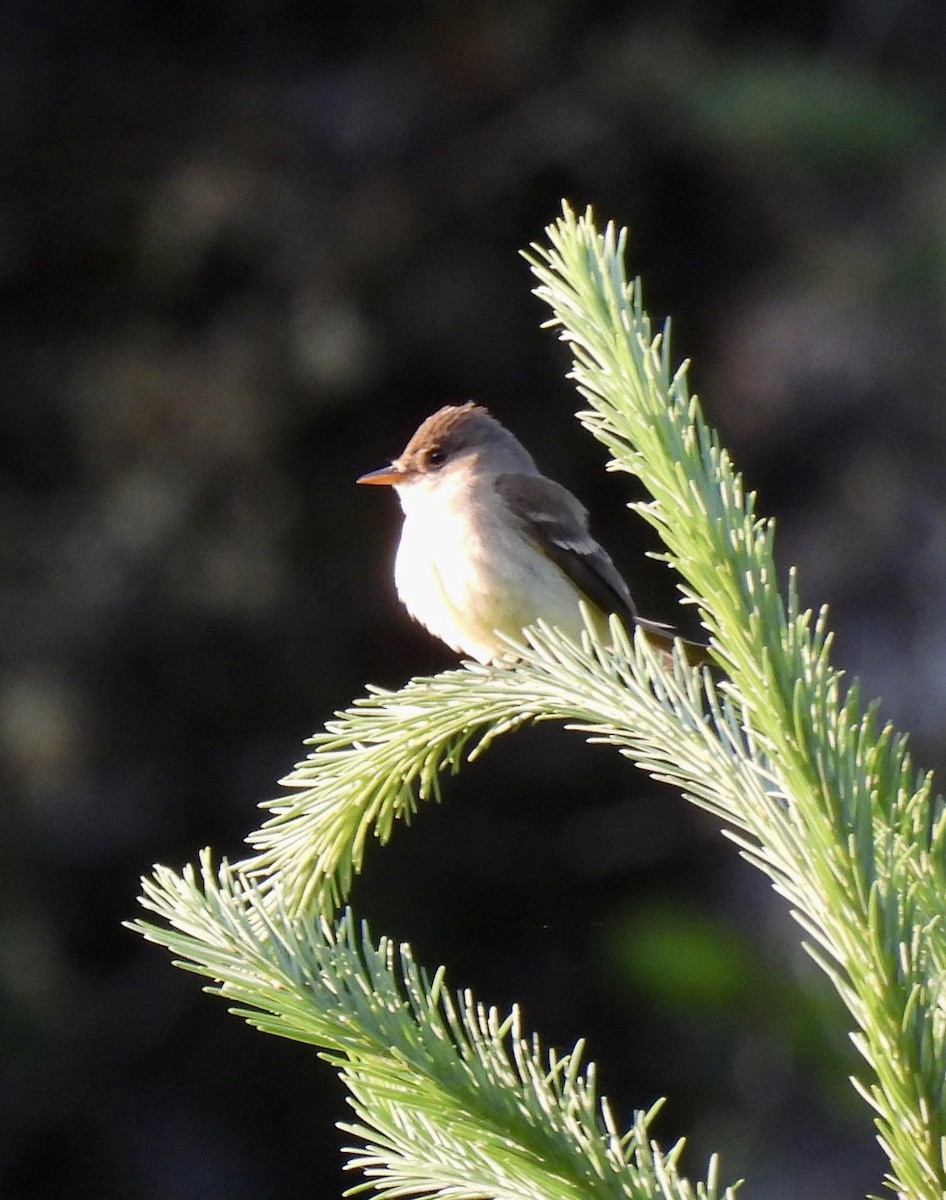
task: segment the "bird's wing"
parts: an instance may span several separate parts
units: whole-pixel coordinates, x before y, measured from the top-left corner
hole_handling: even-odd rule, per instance
[[[605,614],[616,613],[628,624],[637,619],[634,605],[626,584],[603,549],[588,532],[587,511],[566,488],[541,475],[503,474],[495,478],[495,487],[522,529],[592,603]]]
[[[606,614],[615,613],[631,628],[632,624],[638,626],[651,642],[668,653],[673,645],[679,643],[688,662],[693,666],[702,666],[710,661],[706,647],[702,644],[679,638],[673,626],[638,616],[627,586],[607,554],[588,532],[587,512],[578,500],[564,487],[541,475],[505,474],[495,478],[496,489],[523,530],[593,604]]]

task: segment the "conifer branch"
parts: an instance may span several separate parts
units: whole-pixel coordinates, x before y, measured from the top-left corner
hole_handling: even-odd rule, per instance
[[[619,1133],[606,1101],[598,1098],[593,1064],[583,1066],[581,1043],[566,1056],[544,1051],[537,1039],[523,1036],[518,1010],[502,1018],[496,1010],[476,1004],[469,991],[452,998],[439,971],[431,980],[414,962],[409,949],[383,938],[376,945],[347,912],[338,919],[292,916],[225,864],[215,870],[206,851],[197,870],[191,866],[180,875],[160,867],[144,885],[143,905],[162,923],[137,922],[145,937],[169,948],[182,966],[215,981],[207,990],[227,998],[233,1012],[264,1031],[314,1045],[339,1071],[350,1090],[356,1120],[340,1126],[360,1143],[350,1148],[348,1166],[366,1178],[352,1193],[372,1189],[376,1195],[449,1197],[453,1200],[652,1200],[732,1200],[733,1190],[718,1190],[716,1161],[711,1161],[706,1181],[692,1186],[676,1169],[682,1143],[663,1154],[648,1135],[659,1105],[638,1114],[629,1133]]]
[[[672,367],[668,328],[653,334],[637,284],[624,275],[624,236],[566,210],[528,255],[555,326],[574,353],[573,377],[589,406],[579,417],[614,454],[613,468],[638,475],[652,498],[636,508],[660,533],[687,600],[698,605],[720,673],[698,672],[677,655],[670,664],[614,621],[607,646],[589,629],[579,646],[543,625],[524,632],[515,669],[464,666],[389,693],[373,689],[312,739],[312,753],[285,781],[295,794],[273,803],[269,820],[249,839],[256,853],[236,870],[172,872],[158,868],[143,901],[163,922],[140,927],[202,973],[260,1027],[315,1044],[343,1071],[360,1118],[351,1128],[365,1143],[353,1159],[379,1194],[465,1197],[714,1195],[715,1171],[695,1189],[676,1175],[675,1150],[664,1157],[649,1143],[644,1113],[621,1139],[574,1057],[552,1063],[518,1033],[465,998],[447,999],[439,974],[428,982],[404,952],[356,938],[350,920],[335,921],[371,837],[386,841],[397,820],[409,821],[421,800],[440,798],[441,779],[499,735],[526,721],[555,719],[615,748],[720,818],[746,858],[768,874],[803,926],[810,948],[848,1008],[869,1073],[857,1085],[872,1107],[895,1191],[917,1200],[940,1200],[946,1191],[946,1028],[943,999],[946,816],[928,778],[913,770],[903,738],[883,726],[830,662],[826,616],[802,609],[793,574],[784,601],[776,585],[772,523],[763,519],[687,386],[686,366]]]

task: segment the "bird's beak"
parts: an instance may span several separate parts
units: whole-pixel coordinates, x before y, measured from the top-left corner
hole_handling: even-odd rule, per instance
[[[359,484],[380,485],[394,485],[404,479],[405,472],[393,464],[362,475],[355,481]]]

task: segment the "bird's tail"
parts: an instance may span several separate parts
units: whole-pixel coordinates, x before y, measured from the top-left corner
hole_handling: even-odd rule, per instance
[[[635,616],[635,625],[642,630],[650,643],[670,655],[674,644],[680,645],[689,665],[697,667],[708,665],[711,661],[707,646],[679,636],[674,628],[667,624]]]

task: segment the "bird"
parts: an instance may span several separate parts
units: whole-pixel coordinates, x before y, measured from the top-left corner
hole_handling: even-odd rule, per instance
[[[627,585],[606,552],[590,533],[587,510],[567,488],[542,474],[523,444],[484,407],[472,402],[440,408],[421,423],[400,455],[388,465],[358,477],[357,484],[393,486],[405,515],[393,571],[398,596],[412,617],[454,651],[484,664],[506,664],[515,656],[503,636],[521,640],[522,630],[540,619],[577,641],[585,627],[579,603],[583,600],[599,635],[608,639],[608,614],[616,614],[629,630],[639,628],[659,649],[668,652],[676,637],[673,627],[639,616]],[[694,662],[703,661],[705,648],[685,642],[684,654]]]

